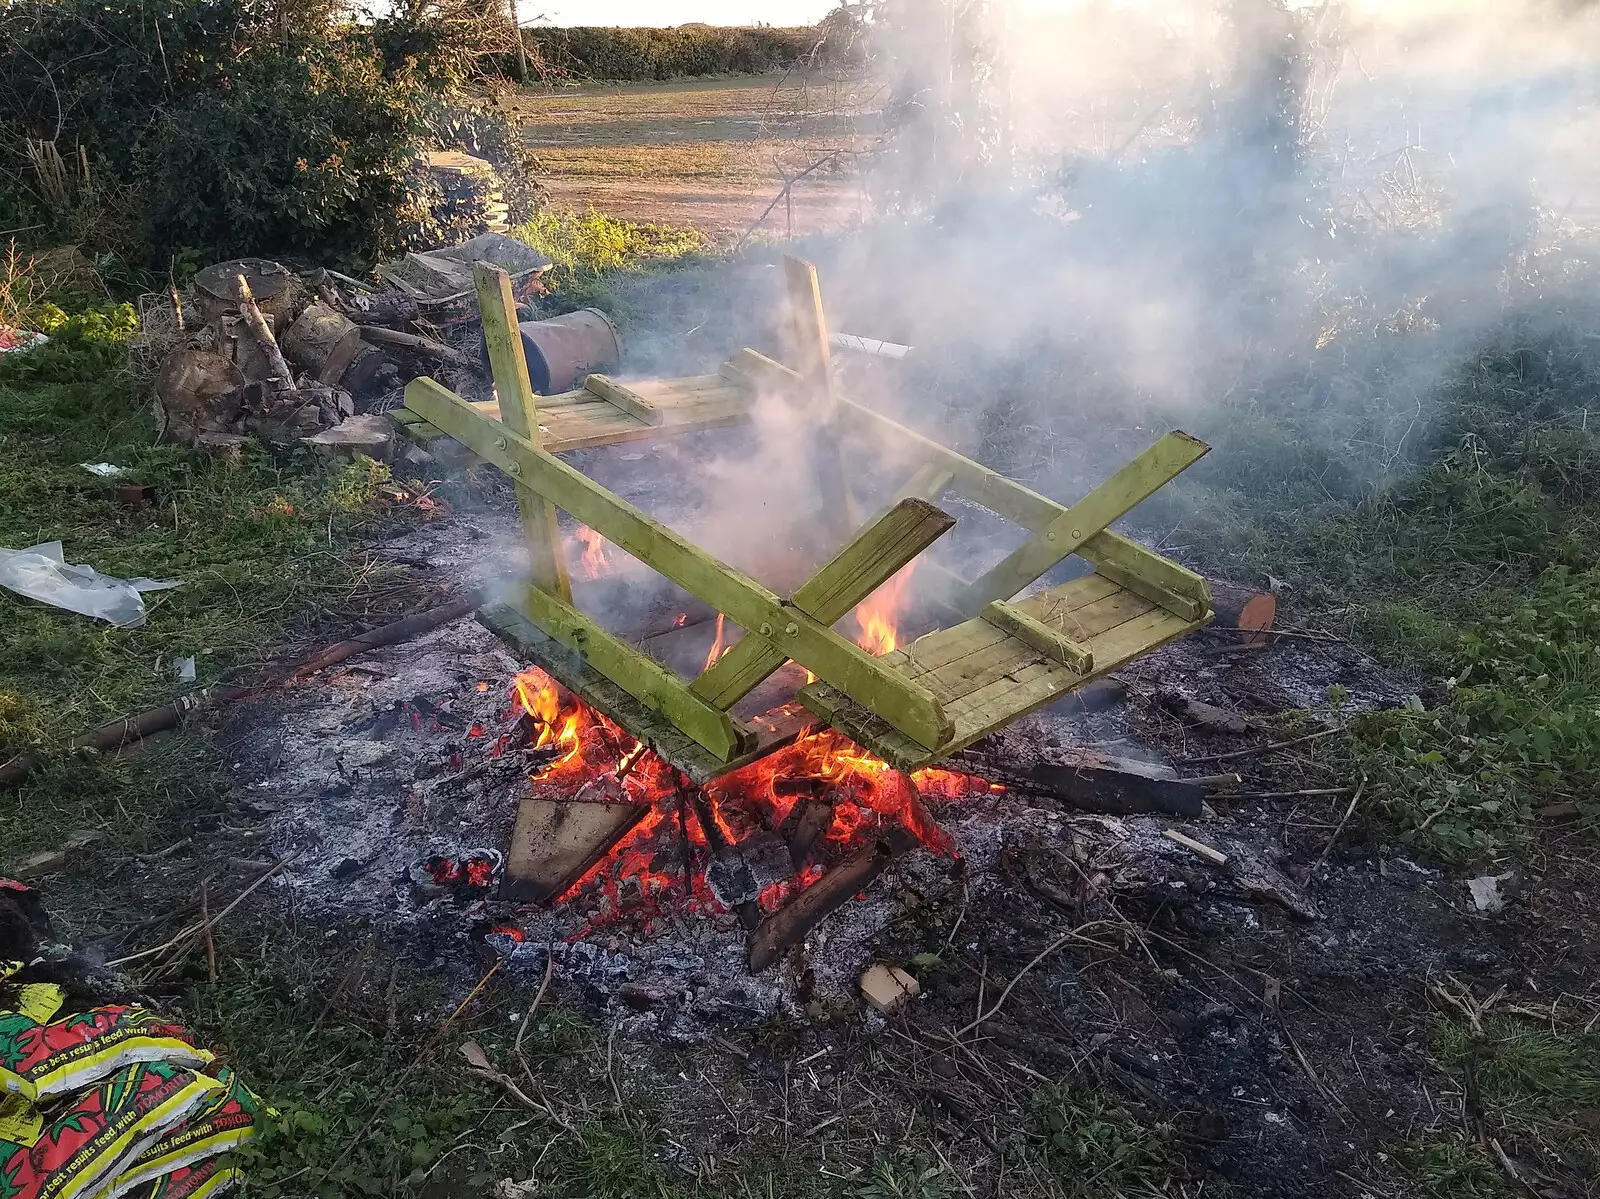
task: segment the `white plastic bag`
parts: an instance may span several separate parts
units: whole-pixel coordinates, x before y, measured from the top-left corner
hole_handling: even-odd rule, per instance
[[[143,623],[145,612],[142,593],[181,586],[181,581],[162,581],[145,578],[126,580],[100,574],[90,566],[65,563],[62,542],[56,541],[21,550],[0,549],[0,585],[21,595],[75,613],[106,621],[122,627],[133,627]]]

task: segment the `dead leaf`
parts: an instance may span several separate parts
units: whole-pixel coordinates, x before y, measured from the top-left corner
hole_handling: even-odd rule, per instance
[[[493,1068],[484,1050],[474,1041],[469,1040],[460,1046],[460,1052],[470,1065],[478,1070],[492,1071]]]

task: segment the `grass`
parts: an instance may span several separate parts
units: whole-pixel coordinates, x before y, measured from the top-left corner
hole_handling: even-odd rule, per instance
[[[1600,1036],[1572,1029],[1556,1030],[1515,1015],[1486,1018],[1481,1035],[1460,1020],[1437,1020],[1431,1037],[1437,1069],[1464,1094],[1463,1130],[1437,1129],[1400,1146],[1395,1156],[1428,1195],[1443,1199],[1496,1199],[1520,1192],[1489,1143],[1494,1141],[1525,1169],[1550,1177],[1568,1176],[1593,1180],[1600,1175]]]
[[[592,210],[584,212],[545,210],[511,232],[515,237],[550,257],[554,264],[546,277],[555,291],[554,304],[563,311],[590,305],[612,310],[616,307],[609,281],[621,272],[636,272],[692,261],[707,249],[703,237],[695,230],[620,220]]]
[[[1204,419],[1196,431],[1218,447],[1210,459],[1152,504],[1211,570],[1230,578],[1288,580],[1305,607],[1342,612],[1343,627],[1388,662],[1411,666],[1428,678],[1426,705],[1357,718],[1333,768],[1343,781],[1365,775],[1390,832],[1450,861],[1464,862],[1526,845],[1537,806],[1572,799],[1594,819],[1600,755],[1593,714],[1600,699],[1600,673],[1593,650],[1600,635],[1600,432],[1588,413],[1600,391],[1600,352],[1583,330],[1596,306],[1552,304],[1511,317],[1457,356],[1416,405],[1426,435],[1396,436],[1391,412],[1353,413],[1329,391],[1378,392],[1414,367],[1447,347],[1377,340],[1355,367],[1343,347],[1336,359],[1314,354],[1299,370]]]
[[[1034,1108],[1044,1142],[1043,1157],[1050,1170],[1061,1180],[1089,1192],[1120,1193],[1134,1185],[1170,1175],[1178,1160],[1164,1137],[1171,1131],[1149,1127],[1107,1092],[1067,1086],[1044,1087],[1035,1095]]]
[[[384,599],[399,580],[368,562],[351,540],[375,520],[374,489],[387,472],[369,461],[337,468],[301,457],[282,463],[258,452],[239,462],[221,461],[180,447],[157,444],[142,382],[126,372],[124,346],[135,320],[127,306],[101,305],[70,315],[51,305],[33,314],[54,340],[38,350],[0,359],[0,545],[18,549],[60,539],[67,558],[115,576],[181,579],[183,586],[147,596],[147,618],[140,628],[119,628],[0,591],[7,636],[0,643],[0,760],[37,749],[57,763],[23,792],[28,801],[6,836],[7,855],[50,843],[63,825],[98,824],[106,809],[116,811],[115,772],[89,762],[62,767],[56,747],[77,732],[171,699],[176,690],[173,659],[193,656],[201,685],[260,659],[262,649],[304,632],[336,610]],[[147,483],[155,489],[157,504],[134,511],[115,502],[110,485],[77,465],[102,460],[129,468],[119,482]],[[28,813],[54,810],[49,820],[30,819]],[[99,785],[82,787],[78,767]]]

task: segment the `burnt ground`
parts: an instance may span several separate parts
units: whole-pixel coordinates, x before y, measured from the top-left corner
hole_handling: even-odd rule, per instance
[[[1591,1164],[1519,1116],[1484,1111],[1466,1072],[1441,1058],[1441,1030],[1502,1017],[1569,1033],[1600,1018],[1592,854],[1552,828],[1527,866],[1505,864],[1505,911],[1479,913],[1461,877],[1408,854],[1363,807],[1328,738],[1264,749],[1337,724],[1345,708],[1400,704],[1420,683],[1386,669],[1288,604],[1270,646],[1240,653],[1227,633],[1199,634],[1120,673],[1122,702],[1092,713],[1071,698],[993,737],[977,752],[1003,762],[1050,761],[1076,745],[1169,762],[1188,775],[1238,770],[1240,785],[1216,791],[1202,820],[1081,814],[1020,790],[934,810],[963,850],[958,859],[916,850],[761,980],[741,976],[742,935],[729,921],[673,920],[665,935],[624,920],[592,935],[593,956],[557,956],[535,1036],[549,1042],[526,1074],[542,1104],[525,1146],[581,1142],[597,1112],[613,1111],[637,1135],[638,1161],[674,1185],[737,1195],[758,1167],[776,1194],[1231,1194],[1257,1196],[1495,1193],[1522,1180],[1548,1196],[1598,1194]],[[440,1019],[497,960],[474,928],[510,908],[416,897],[404,867],[423,848],[466,849],[504,836],[515,788],[480,793],[421,828],[402,816],[400,794],[417,757],[440,752],[437,739],[401,728],[348,773],[336,714],[351,692],[378,687],[374,711],[415,690],[418,670],[464,693],[516,661],[486,632],[465,621],[411,645],[375,654],[334,680],[234,710],[223,733],[243,821],[252,821],[270,858],[300,852],[276,887],[300,920],[347,945],[363,944],[444,984],[424,1022]],[[386,548],[457,579],[473,577],[507,528],[503,509],[445,519]],[[512,1041],[548,958],[513,953],[486,994],[474,1033],[492,1064],[515,1075]],[[1504,1176],[1460,1193],[1410,1166],[1435,1137],[1467,1128],[1505,1152]],[[922,997],[887,1019],[861,1005],[852,980],[872,960],[904,965],[921,979]],[[364,966],[328,998],[329,1008],[394,1012],[395,974]],[[1242,735],[1200,726],[1174,710],[1185,695],[1249,717]],[[563,1179],[558,1149],[544,1166],[549,1193],[631,1193]],[[1175,827],[1230,856],[1220,869],[1161,837]],[[593,1030],[567,1040],[568,1012]],[[351,858],[364,864],[356,877],[334,877]],[[391,830],[409,824],[418,837],[396,843]]]

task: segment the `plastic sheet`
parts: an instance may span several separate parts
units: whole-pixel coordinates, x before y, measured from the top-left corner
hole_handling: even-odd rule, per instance
[[[20,550],[0,549],[0,585],[16,593],[62,609],[125,627],[138,626],[146,615],[142,593],[181,586],[181,581],[165,581],[142,578],[127,580],[101,574],[88,565],[65,563],[62,542],[56,541]]]

